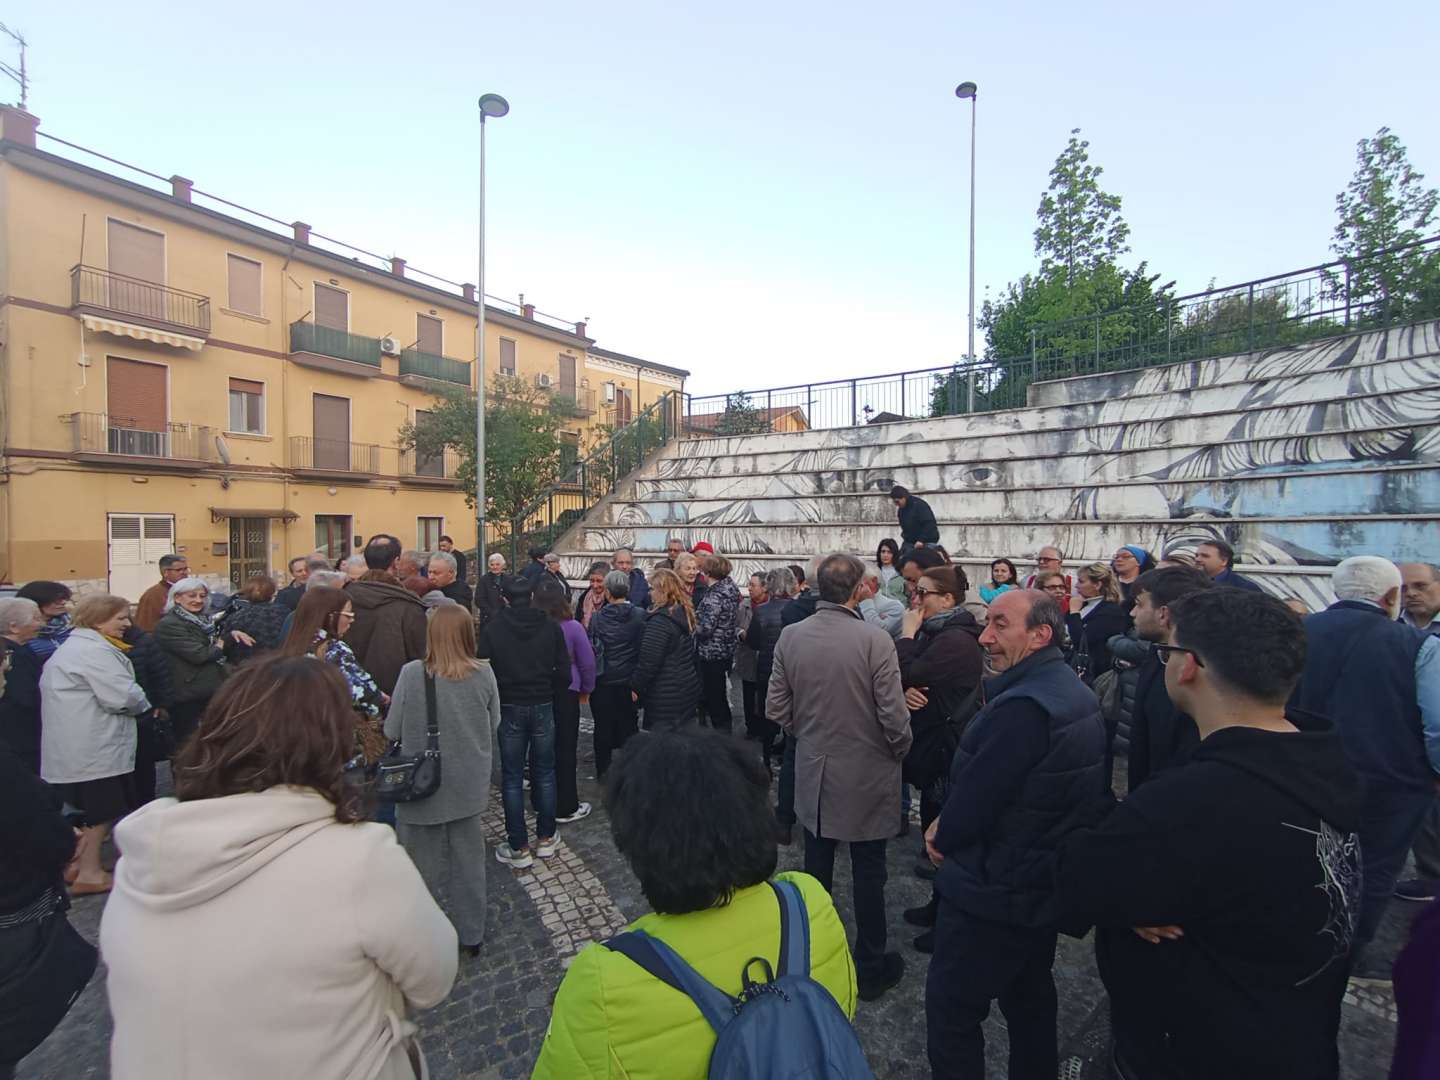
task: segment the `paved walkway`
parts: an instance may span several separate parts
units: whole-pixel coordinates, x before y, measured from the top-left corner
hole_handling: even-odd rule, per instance
[[[597,806],[591,817],[562,829],[563,843],[554,858],[527,871],[509,871],[492,861],[488,869],[489,908],[486,941],[479,959],[463,961],[459,978],[448,1001],[419,1018],[434,1080],[491,1080],[529,1076],[548,1023],[551,1001],[568,962],[585,943],[607,936],[648,910],[637,884],[613,846],[593,771],[589,734],[581,734],[581,796]],[[855,1023],[876,1076],[884,1080],[918,1080],[929,1076],[924,1054],[923,988],[928,959],[908,947],[915,930],[903,923],[900,912],[927,900],[930,886],[913,875],[920,840],[913,828],[909,837],[890,843],[887,901],[891,947],[901,949],[908,967],[902,983],[875,1003],[860,1003]],[[1062,1080],[1098,1080],[1109,1075],[1103,1064],[1108,1042],[1108,1020],[1090,942],[1061,938],[1055,971],[1059,994]],[[108,1076],[106,1049],[110,1028],[102,967],[59,1029],[18,1069],[19,1080],[83,1080]],[[1382,1080],[1387,1075],[1394,1035],[1393,1004],[1389,992],[1347,998],[1342,1024],[1342,1075],[1349,1080]],[[1376,947],[1394,954],[1418,905],[1393,903]],[[986,1024],[990,1075],[1005,1077],[1006,1031],[997,1009]],[[71,915],[82,934],[96,941],[103,897],[77,900]],[[842,855],[836,867],[836,900],[847,926],[852,927],[848,863]],[[498,793],[485,820],[493,843],[503,834]],[[802,853],[798,842],[781,850],[781,869],[799,868]]]

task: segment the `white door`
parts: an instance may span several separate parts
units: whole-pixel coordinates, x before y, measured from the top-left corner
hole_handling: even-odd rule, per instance
[[[160,578],[158,563],[160,557],[175,550],[174,517],[170,515],[109,514],[108,519],[109,547],[109,592],[137,603],[140,595]]]

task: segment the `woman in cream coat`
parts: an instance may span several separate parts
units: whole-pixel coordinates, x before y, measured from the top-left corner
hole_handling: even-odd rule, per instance
[[[110,1056],[113,1080],[250,1080],[267,1077],[313,1080],[413,1080],[426,1074],[409,1009],[434,1007],[448,995],[458,967],[457,936],[388,826],[364,821],[365,809],[342,777],[342,764],[352,754],[356,719],[344,680],[333,667],[308,656],[259,659],[234,674],[213,700],[205,724],[176,760],[175,798],[155,800],[123,821],[115,832],[122,854],[101,926],[101,945],[109,970],[107,990],[115,1023]]]

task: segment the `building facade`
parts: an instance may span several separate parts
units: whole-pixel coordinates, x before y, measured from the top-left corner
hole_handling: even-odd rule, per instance
[[[456,455],[420,460],[398,445],[401,427],[421,421],[443,388],[474,388],[476,311],[473,285],[451,289],[419,281],[399,257],[377,266],[325,249],[299,221],[286,234],[213,209],[178,175],[160,190],[37,148],[35,118],[8,106],[0,110],[0,436],[0,581],[60,580],[84,590],[105,588],[133,599],[157,577],[156,560],[169,550],[185,553],[193,570],[227,592],[257,572],[282,576],[289,558],[319,549],[338,559],[378,532],[393,533],[406,545],[432,550],[443,533],[464,549],[476,544],[474,514],[455,482]],[[565,419],[564,435],[580,450],[604,423],[619,423],[684,383],[685,371],[628,358],[625,371],[595,347],[583,324],[548,323],[523,303],[511,311],[486,304],[486,367],[543,388]]]

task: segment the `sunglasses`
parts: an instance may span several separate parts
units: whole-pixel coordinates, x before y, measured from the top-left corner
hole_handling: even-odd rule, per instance
[[[1198,667],[1205,667],[1203,660],[1195,650],[1169,644],[1152,643],[1152,648],[1156,651],[1161,666],[1167,666],[1172,653],[1186,654],[1193,657]]]

